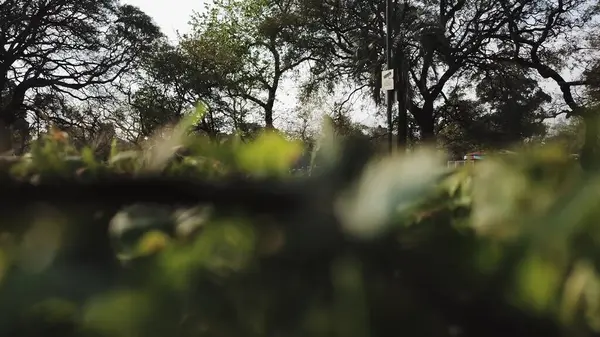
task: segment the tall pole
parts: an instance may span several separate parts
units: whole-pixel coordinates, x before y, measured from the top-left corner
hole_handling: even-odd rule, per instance
[[[386,16],[385,14],[386,22],[386,56],[387,68],[388,70],[393,69],[392,58],[392,42],[393,44],[392,35],[392,30],[393,4],[393,0],[386,0]],[[386,103],[388,127],[388,145],[390,154],[393,150],[393,124],[392,111],[394,100],[394,89],[390,90],[387,90],[386,99]]]
[[[400,48],[395,51],[400,54],[395,55],[397,62],[397,78],[396,78],[398,85],[395,89],[397,94],[398,102],[398,111],[397,122],[398,132],[397,147],[403,151],[407,151],[409,134],[408,125],[408,92],[409,80],[408,71],[409,63],[407,59],[407,52],[405,40],[400,40]],[[408,0],[404,0],[401,13],[397,13],[399,20],[405,20],[409,7]]]
[[[406,59],[406,55],[404,52],[400,55],[396,55],[396,57],[400,58],[400,64],[397,77],[398,88],[396,88],[398,101],[398,105],[397,128],[398,126],[397,145],[401,151],[406,151],[408,143],[408,118],[407,114],[408,102],[408,63]]]

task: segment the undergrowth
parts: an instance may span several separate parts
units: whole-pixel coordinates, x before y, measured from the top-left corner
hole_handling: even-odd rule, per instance
[[[440,154],[426,149],[384,157],[375,155],[367,141],[358,138],[340,139],[325,131],[308,167],[299,174],[291,170],[304,151],[302,145],[271,131],[246,144],[234,136],[220,143],[188,135],[189,120],[184,120],[170,137],[143,151],[121,151],[115,146],[106,162],[95,158],[91,149],[76,150],[69,145],[68,135],[55,131],[32,146],[31,154],[3,169],[0,228],[0,335],[5,336],[345,336],[591,336],[600,332],[600,253],[600,174],[583,174],[567,154],[552,148],[529,150],[514,156],[487,159],[474,167],[448,171]]]

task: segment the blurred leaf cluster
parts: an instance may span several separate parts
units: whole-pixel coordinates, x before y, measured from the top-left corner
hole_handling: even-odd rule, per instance
[[[296,207],[281,209],[276,199],[264,201],[270,211],[224,210],[215,205],[200,204],[193,207],[140,203],[109,209],[100,205],[112,195],[90,195],[99,203],[69,204],[57,197],[27,206],[27,211],[0,217],[0,336],[107,336],[399,336],[592,336],[600,333],[600,193],[600,175],[582,172],[568,154],[554,148],[530,149],[513,156],[491,157],[474,166],[448,171],[443,157],[433,150],[421,149],[409,154],[376,155],[358,139],[337,139],[326,133],[313,156],[312,166],[304,175],[291,174],[296,163],[304,153],[303,146],[269,130],[248,144],[235,137],[217,142],[190,135],[185,119],[170,135],[141,151],[120,151],[115,145],[107,162],[95,159],[88,149],[77,152],[69,145],[68,136],[56,130],[33,146],[31,152],[4,171],[11,179],[36,183],[61,177],[87,183],[111,174],[127,174],[130,180],[144,174],[219,182],[240,178],[261,181],[282,193],[307,195]]]

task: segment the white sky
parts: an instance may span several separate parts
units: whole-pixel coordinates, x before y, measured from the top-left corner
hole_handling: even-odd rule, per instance
[[[157,25],[159,25],[167,36],[172,39],[176,39],[177,35],[177,31],[184,34],[188,29],[188,23],[194,11],[202,11],[205,1],[203,0],[122,0],[122,3],[137,6],[154,19]]]

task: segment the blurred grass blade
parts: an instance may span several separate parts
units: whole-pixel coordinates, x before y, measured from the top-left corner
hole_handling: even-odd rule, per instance
[[[370,164],[366,169],[355,187],[342,196],[338,201],[336,211],[346,231],[350,234],[366,238],[374,237],[384,233],[387,229],[385,225],[390,225],[395,219],[423,200],[436,190],[438,180],[448,172],[443,164],[443,157],[434,151],[428,150],[421,150],[410,155],[404,156],[398,155],[381,159]]]

